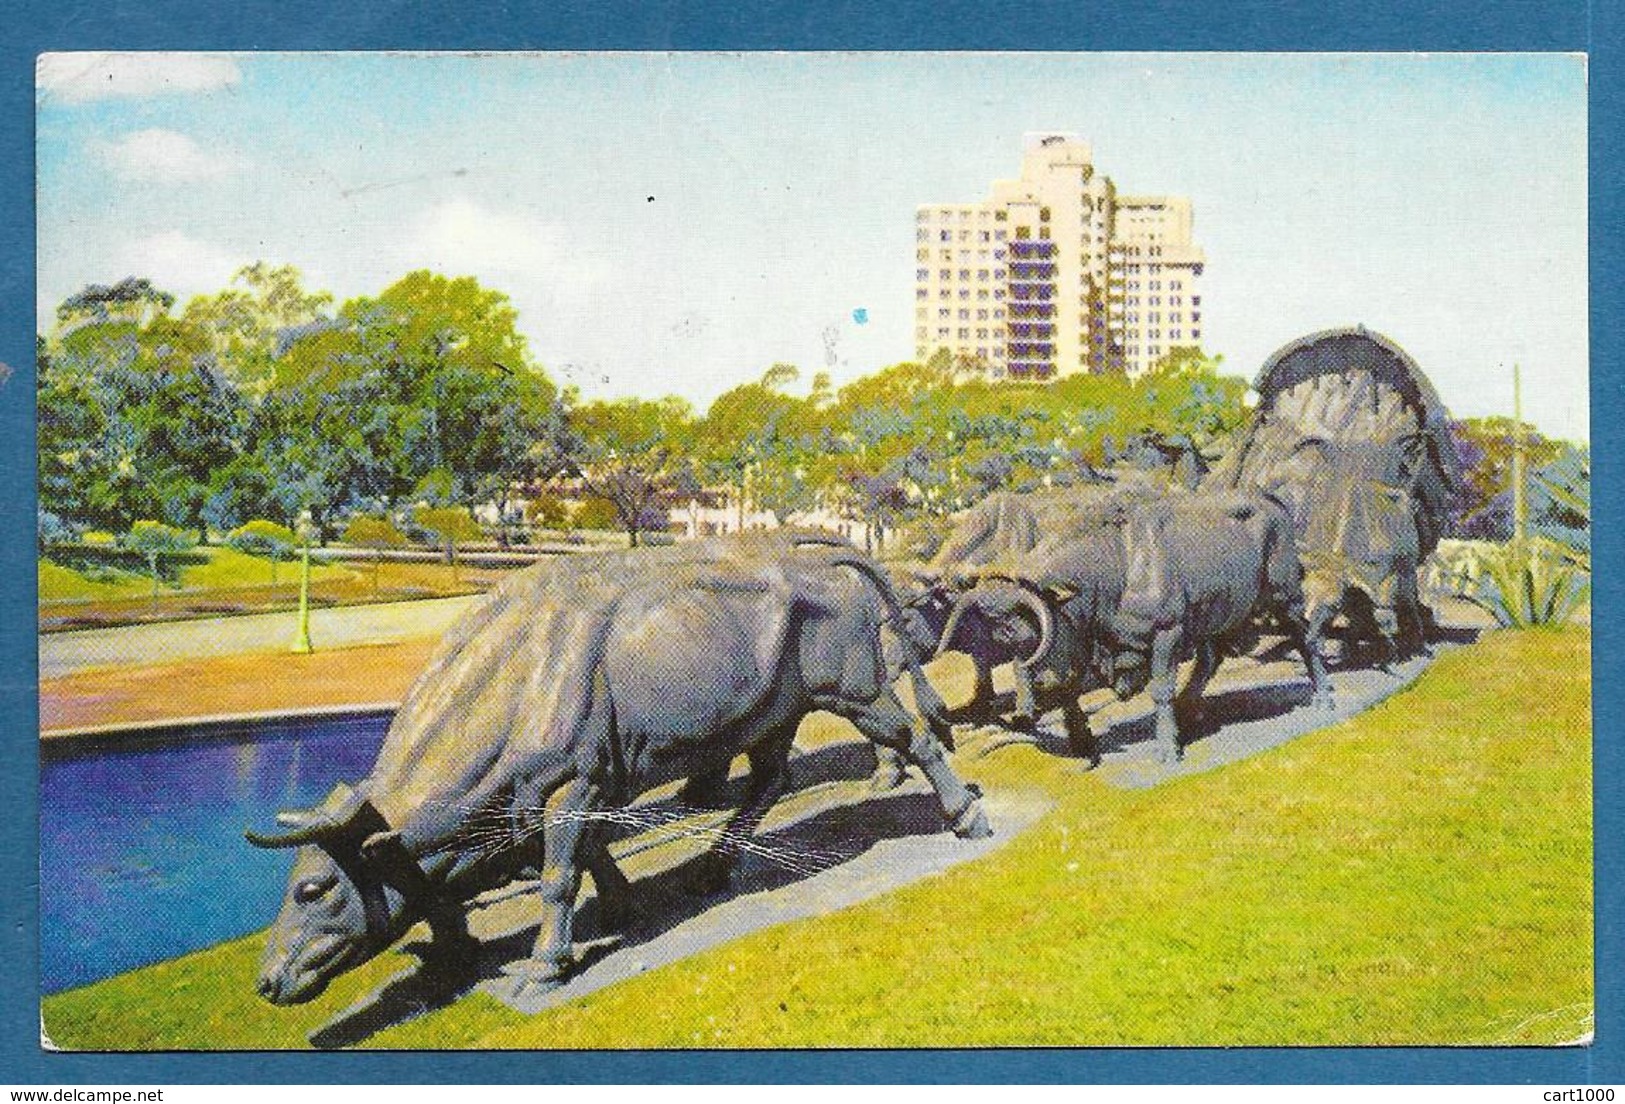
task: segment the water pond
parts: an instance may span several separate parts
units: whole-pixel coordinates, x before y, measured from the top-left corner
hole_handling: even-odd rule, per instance
[[[388,715],[257,722],[227,729],[178,730],[158,739],[48,743],[41,761],[41,982],[44,993],[53,993],[196,950],[267,927],[278,909],[291,854],[257,850],[243,841],[243,828],[270,825],[278,810],[315,804],[339,781],[356,782],[370,770],[388,726]]]

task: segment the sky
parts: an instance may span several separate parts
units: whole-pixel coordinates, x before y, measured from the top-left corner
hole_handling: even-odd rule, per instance
[[[1275,349],[1308,332],[1358,323],[1391,337],[1414,356],[1457,417],[1512,412],[1512,364],[1522,365],[1525,416],[1549,435],[1588,440],[1585,60],[1577,55],[917,54],[311,54],[45,55],[38,70],[39,326],[49,328],[57,303],[83,286],[143,275],[180,298],[217,291],[251,261],[292,264],[340,300],[375,293],[414,268],[471,275],[511,296],[538,363],[589,398],[676,393],[700,406],[779,361],[844,382],[913,356],[914,211],[919,204],[980,201],[995,179],[1018,176],[1024,135],[1038,130],[1077,133],[1122,193],[1188,195],[1206,260],[1203,347],[1249,378]]]

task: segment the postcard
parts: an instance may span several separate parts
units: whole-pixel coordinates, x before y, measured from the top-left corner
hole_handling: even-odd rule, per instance
[[[134,1051],[1579,1045],[1594,1033],[1586,58],[1566,54],[46,53],[37,64],[41,1020],[48,1049]]]

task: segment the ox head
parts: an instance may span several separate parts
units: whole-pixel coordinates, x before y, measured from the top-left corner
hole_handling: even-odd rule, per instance
[[[401,936],[414,918],[392,869],[404,857],[398,833],[390,830],[372,804],[342,784],[317,808],[278,815],[281,831],[264,835],[250,830],[244,834],[250,843],[261,848],[298,848],[281,911],[271,929],[257,984],[258,993],[271,1004],[288,1005],[309,1001],[322,993],[331,980],[375,956]]]
[[[907,583],[898,587],[901,611],[895,622],[897,633],[923,658],[929,658],[936,652],[955,604],[958,591],[951,581],[937,575],[917,572],[909,574]]]
[[[1012,658],[1031,670],[1050,656],[1055,640],[1055,616],[1052,606],[1054,598],[1032,581],[1001,574],[985,573],[975,577],[974,586],[957,597],[949,611],[936,648],[938,656],[961,645],[995,662]]]
[[[1291,512],[1305,567],[1304,591],[1312,620],[1318,610],[1340,606],[1349,590],[1362,591],[1380,615],[1394,610],[1400,590],[1413,580],[1420,561],[1438,538],[1426,500],[1428,479],[1438,471],[1431,438],[1425,433],[1412,433],[1384,441],[1332,441],[1316,436],[1302,438],[1271,475],[1267,489]]]

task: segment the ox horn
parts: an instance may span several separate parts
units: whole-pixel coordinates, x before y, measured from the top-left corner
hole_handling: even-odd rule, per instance
[[[978,585],[983,582],[1003,582],[1013,586],[1018,590],[1021,603],[1033,612],[1039,626],[1039,641],[1031,654],[1019,661],[1022,667],[1030,669],[1049,654],[1054,640],[1054,616],[1046,599],[1035,583],[1029,580],[998,572],[987,572],[980,575]]]
[[[275,820],[285,831],[266,834],[247,829],[244,834],[246,841],[257,848],[274,849],[297,847],[320,842],[344,830],[355,820],[362,804],[360,796],[348,787],[340,784],[322,805],[312,809],[278,813]]]

